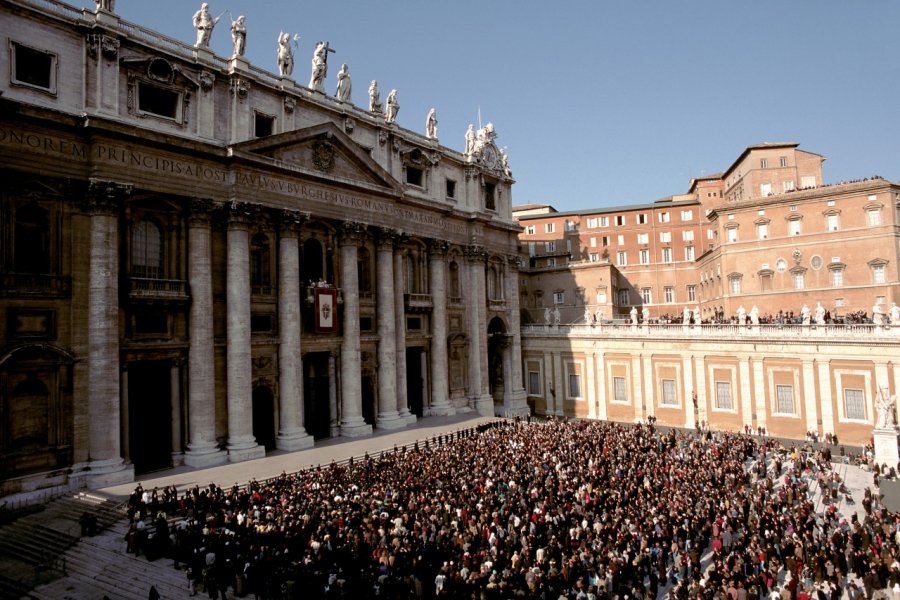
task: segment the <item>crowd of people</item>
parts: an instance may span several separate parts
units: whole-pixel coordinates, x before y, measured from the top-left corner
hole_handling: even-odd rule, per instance
[[[213,484],[185,492],[136,489],[128,504],[136,526],[129,534],[129,550],[170,556],[186,570],[195,590],[216,599],[225,589],[262,598],[509,598],[572,599],[719,598],[734,600],[859,597],[894,588],[900,593],[900,518],[882,507],[878,494],[869,492],[862,517],[840,513],[842,484],[827,455],[808,445],[784,448],[778,440],[754,435],[700,431],[661,431],[654,425],[551,420],[543,422],[498,421],[466,435],[442,436],[426,444],[229,488]],[[136,533],[143,522],[145,532],[155,522],[153,538]]]

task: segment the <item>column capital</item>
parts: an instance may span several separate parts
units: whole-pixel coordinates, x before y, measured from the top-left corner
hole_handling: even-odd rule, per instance
[[[380,247],[393,247],[401,241],[403,234],[400,230],[393,228],[383,227],[379,227],[376,229],[377,237],[377,242]]]
[[[365,224],[353,221],[342,221],[340,228],[340,232],[339,241],[342,246],[347,245],[357,245],[364,238],[367,228]]]
[[[208,225],[212,219],[213,213],[216,208],[215,204],[211,199],[203,198],[191,198],[189,208],[189,222],[191,226]]]
[[[467,258],[471,262],[475,262],[484,261],[487,256],[487,252],[484,246],[473,244],[465,246],[464,252]]]
[[[79,198],[78,207],[82,212],[89,214],[115,214],[119,209],[123,201],[130,195],[133,188],[132,184],[127,184],[91,178],[88,183],[87,189],[84,195]]]
[[[517,253],[512,255],[507,255],[507,262],[511,270],[520,270],[522,267],[522,259]]]
[[[288,210],[281,210],[277,215],[279,230],[283,237],[294,237],[299,236],[300,231],[304,223],[308,221],[311,215],[307,212]]]
[[[440,258],[444,257],[447,253],[449,249],[449,243],[443,240],[433,239],[429,241],[428,247],[429,253],[432,257],[436,258]]]
[[[244,229],[249,229],[255,220],[259,212],[258,206],[245,202],[232,201],[232,202],[222,207],[223,215],[226,222],[229,228]]]

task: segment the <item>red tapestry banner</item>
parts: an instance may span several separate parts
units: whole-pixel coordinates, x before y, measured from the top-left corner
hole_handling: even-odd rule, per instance
[[[314,288],[315,300],[315,309],[316,313],[315,326],[316,332],[323,333],[335,332],[337,329],[337,316],[336,312],[337,306],[337,297],[336,290],[332,288]]]

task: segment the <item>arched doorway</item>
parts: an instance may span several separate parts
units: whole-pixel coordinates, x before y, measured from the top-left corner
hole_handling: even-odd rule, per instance
[[[274,398],[272,390],[267,385],[261,385],[253,389],[252,400],[252,404],[253,434],[258,444],[264,446],[267,453],[268,452],[275,449],[275,415]]]
[[[172,466],[171,362],[162,360],[132,362],[127,364],[128,376],[128,454],[137,474],[168,468]]]
[[[419,418],[423,417],[423,408],[425,400],[425,395],[423,373],[423,348],[419,347],[411,347],[406,349],[407,394],[407,400],[410,413]]]
[[[500,317],[494,317],[490,322],[488,328],[488,359],[489,389],[495,405],[504,403],[505,385],[505,355],[509,342],[506,332],[506,325]]]

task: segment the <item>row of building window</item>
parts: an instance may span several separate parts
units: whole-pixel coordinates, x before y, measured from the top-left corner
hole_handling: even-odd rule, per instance
[[[843,390],[844,412],[844,419],[864,421],[867,419],[864,393],[862,389],[846,388]],[[775,399],[774,414],[791,415],[799,415],[794,396],[793,385],[777,384],[775,388]],[[731,381],[715,381],[715,410],[733,411],[735,408]],[[662,379],[661,386],[660,406],[678,407],[677,386],[675,379]],[[613,395],[611,402],[630,404],[627,394],[626,377],[612,377],[613,383]],[[569,373],[567,390],[569,399],[578,399],[583,397],[581,377],[580,373]],[[542,396],[541,375],[539,371],[530,370],[528,374],[529,395]]]
[[[590,217],[586,219],[587,229],[593,229],[609,227],[611,222],[616,226],[624,226],[626,223],[626,215],[616,215],[612,216]],[[656,212],[659,223],[670,223],[672,213],[667,211]],[[649,217],[648,213],[640,213],[635,216],[635,224],[640,225],[649,224]],[[680,214],[682,222],[689,222],[693,220],[693,210],[681,210]],[[544,233],[556,233],[556,224],[552,222],[544,224]],[[537,233],[537,225],[527,225],[524,232],[528,235],[533,235]],[[577,229],[577,225],[571,222],[567,221],[565,225],[566,231],[572,231]]]
[[[867,225],[870,227],[882,226],[882,217],[880,208],[873,208],[866,210]],[[825,214],[825,232],[839,231],[840,227],[840,221],[838,212]],[[800,217],[788,219],[788,229],[787,234],[791,236],[800,235],[802,232],[802,222]],[[769,221],[756,223],[756,238],[759,240],[767,239],[770,234]],[[727,242],[734,243],[738,241],[738,226],[726,226]]]

